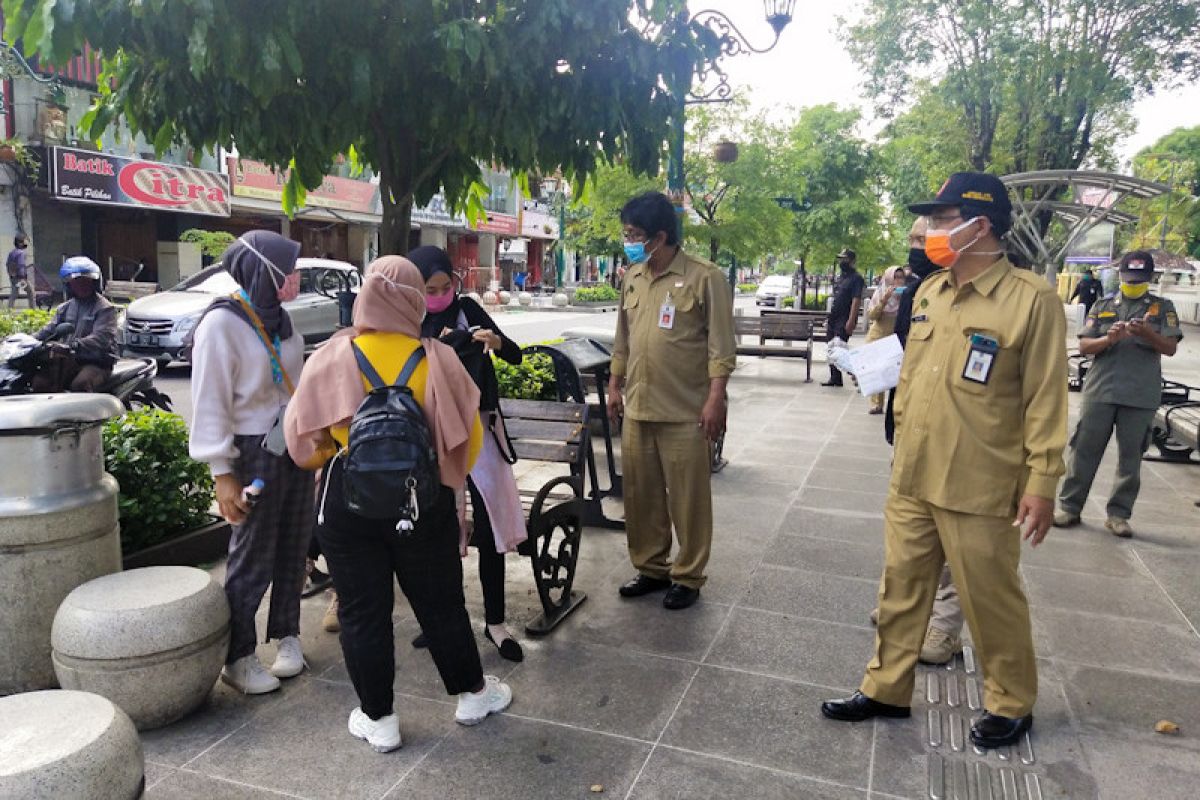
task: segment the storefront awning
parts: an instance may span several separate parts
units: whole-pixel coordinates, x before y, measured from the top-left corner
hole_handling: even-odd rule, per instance
[[[344,222],[354,224],[377,226],[381,225],[381,216],[376,214],[366,214],[359,212],[308,207],[295,211],[294,219]],[[234,196],[231,200],[232,210],[236,213],[240,212],[282,218],[287,216],[278,202],[274,201]]]

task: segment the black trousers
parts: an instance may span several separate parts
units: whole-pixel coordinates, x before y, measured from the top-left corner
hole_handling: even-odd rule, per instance
[[[478,549],[478,568],[484,603],[486,624],[499,625],[505,622],[505,556],[496,549],[495,538],[483,498],[473,481],[468,477],[468,489],[471,493],[473,516],[473,526],[471,544]]]
[[[463,574],[458,549],[458,525],[453,490],[443,487],[436,507],[423,509],[414,530],[401,538],[395,529],[396,520],[371,520],[353,513],[344,506],[342,490],[343,467],[340,460],[326,470],[324,521],[315,531],[339,594],[340,639],[347,668],[364,712],[374,720],[392,714],[395,661],[392,609],[394,604],[393,575],[400,585],[428,639],[430,652],[449,695],[478,689],[483,681],[482,668],[463,594]]]
[[[847,334],[845,328],[849,319],[841,319],[839,320],[830,320],[827,324],[828,333],[827,336],[827,341],[831,341],[835,338],[839,337],[848,343],[852,337],[853,333]],[[830,363],[829,367],[830,371],[830,382],[835,385],[843,385],[843,377],[842,372]]]

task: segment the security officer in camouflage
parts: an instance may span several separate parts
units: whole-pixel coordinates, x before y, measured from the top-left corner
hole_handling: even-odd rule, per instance
[[[1129,521],[1140,486],[1140,464],[1149,443],[1154,414],[1161,401],[1161,356],[1173,356],[1182,337],[1174,304],[1148,291],[1155,266],[1150,252],[1132,251],[1120,261],[1120,291],[1095,303],[1080,334],[1080,353],[1094,357],[1086,375],[1079,421],[1070,443],[1071,449],[1066,477],[1062,485],[1054,525],[1065,528],[1078,524],[1101,459],[1115,428],[1118,448],[1117,478],[1107,505],[1106,529],[1117,537],[1128,538],[1133,534]]]

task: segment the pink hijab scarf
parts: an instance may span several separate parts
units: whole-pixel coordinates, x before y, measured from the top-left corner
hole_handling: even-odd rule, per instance
[[[871,306],[876,306],[883,302],[883,297],[887,289],[896,285],[896,278],[901,271],[901,267],[893,266],[886,269],[884,274],[871,299]],[[900,296],[893,293],[884,306],[883,313],[887,315],[895,315],[899,311]]]
[[[354,304],[353,327],[339,332],[308,361],[295,395],[288,407],[285,428],[290,455],[297,464],[311,464],[328,445],[328,429],[347,424],[367,394],[351,345],[353,337],[369,332],[393,332],[419,339],[421,322],[425,313],[425,283],[416,265],[401,256],[384,256],[368,266],[363,286]],[[478,415],[479,391],[452,348],[432,338],[421,339],[429,369],[422,406],[434,435],[442,483],[459,492],[465,484],[470,459],[469,438]]]

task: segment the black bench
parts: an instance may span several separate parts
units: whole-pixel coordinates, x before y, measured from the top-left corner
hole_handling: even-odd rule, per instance
[[[738,341],[736,351],[738,355],[772,356],[802,358],[806,360],[806,382],[811,382],[811,366],[815,342],[818,338],[818,318],[813,314],[804,312],[762,311],[758,317],[744,316],[734,316],[734,331]],[[758,344],[745,344],[740,341],[742,336],[758,336]],[[800,346],[790,345],[768,345],[767,340],[804,343]],[[820,317],[820,325],[824,324],[824,318]]]
[[[521,495],[529,538],[517,549],[521,555],[529,557],[543,613],[524,627],[529,636],[546,635],[586,599],[586,595],[573,589],[584,522],[583,471],[590,440],[588,430],[588,406],[578,403],[501,399],[501,408],[518,462],[529,461],[568,465],[569,473],[552,478],[535,491],[522,489]],[[468,506],[468,521],[473,519]]]
[[[1172,381],[1163,380],[1162,403],[1156,413],[1152,428],[1152,440],[1161,455],[1153,460],[1181,463],[1200,463],[1192,454],[1200,452],[1200,388]]]

